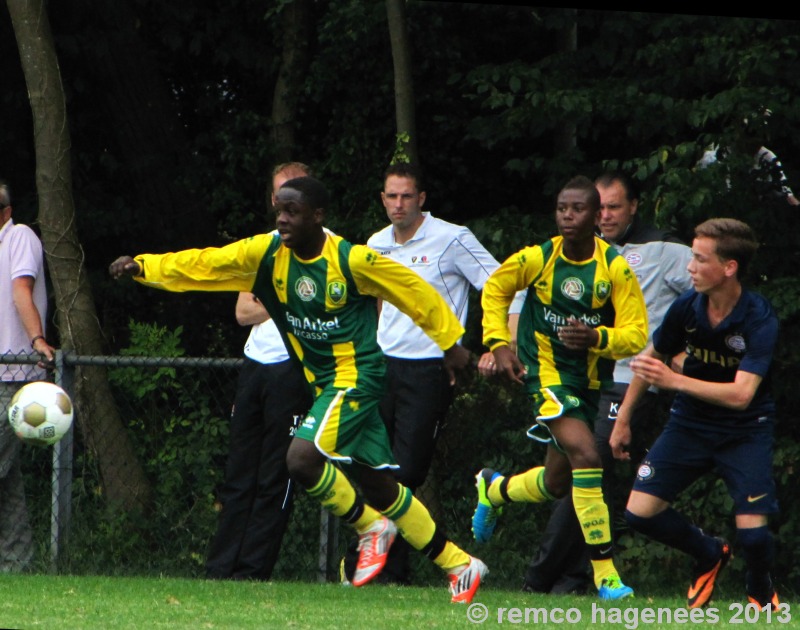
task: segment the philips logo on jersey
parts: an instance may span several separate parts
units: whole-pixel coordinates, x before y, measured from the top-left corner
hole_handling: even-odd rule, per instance
[[[709,364],[715,364],[725,368],[732,368],[737,366],[741,363],[741,359],[736,356],[728,356],[721,354],[714,350],[696,347],[689,343],[686,344],[686,353],[702,363]],[[742,352],[744,348],[735,351]],[[740,342],[744,345],[744,339]]]
[[[585,292],[585,287],[581,279],[576,277],[569,277],[564,280],[561,285],[561,291],[563,295],[569,299],[577,301],[581,299]]]
[[[341,328],[340,324],[337,316],[330,320],[324,321],[319,318],[313,320],[307,317],[299,318],[287,312],[286,317],[287,322],[292,328],[292,334],[296,337],[312,340],[327,340],[329,337],[329,332]]]
[[[302,301],[309,302],[316,296],[317,290],[316,284],[313,279],[306,276],[302,276],[295,282],[295,292]]]

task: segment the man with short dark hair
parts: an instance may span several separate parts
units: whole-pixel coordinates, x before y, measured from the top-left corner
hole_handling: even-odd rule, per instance
[[[691,258],[691,250],[667,232],[642,222],[638,214],[639,194],[635,182],[624,173],[608,171],[595,180],[601,202],[598,228],[602,237],[624,257],[641,286],[647,308],[649,336],[657,328],[670,305],[676,298],[691,287],[691,279],[686,267]],[[590,584],[588,552],[580,543],[582,536],[573,508],[567,499],[559,499],[554,505],[553,512],[542,535],[539,552],[534,556],[526,572],[523,587],[524,591],[560,593],[585,591]],[[601,392],[598,414],[594,422],[594,432],[603,467],[603,492],[613,520],[613,486],[615,462],[608,442],[617,416],[618,409],[633,375],[630,369],[630,358],[622,358],[615,363],[613,388]],[[655,388],[650,388],[634,411],[633,424],[649,423],[659,410]],[[634,457],[642,458],[646,445],[639,441],[635,444]]]
[[[395,163],[386,168],[381,199],[390,224],[370,237],[367,244],[381,254],[408,267],[436,289],[462,324],[466,325],[470,285],[479,292],[490,275],[499,265],[468,228],[442,220],[423,210],[426,194],[420,169],[409,163]],[[381,305],[378,329],[378,342],[387,358],[387,385],[380,409],[399,468],[395,474],[398,481],[413,492],[424,483],[432,462],[438,435],[453,398],[454,385],[444,368],[442,351],[407,315],[389,302]],[[398,540],[393,547],[381,580],[402,583],[409,583],[408,546]],[[353,575],[354,555],[351,551],[345,558],[345,576]]]
[[[483,291],[484,343],[493,352],[498,372],[525,387],[534,404],[536,423],[527,433],[531,437],[543,433],[548,446],[544,464],[517,475],[507,477],[486,467],[477,474],[478,502],[473,519],[473,532],[477,541],[485,542],[493,535],[499,507],[508,502],[545,502],[565,495],[572,488],[572,500],[591,559],[595,583],[601,599],[619,599],[632,596],[634,590],[623,584],[614,565],[609,514],[602,493],[602,464],[590,426],[597,414],[600,391],[611,386],[614,360],[637,353],[646,343],[646,312],[640,287],[624,259],[613,248],[595,236],[594,230],[600,210],[600,195],[592,182],[583,176],[571,179],[557,196],[556,221],[560,235],[539,246],[527,247],[505,261],[486,283]],[[508,310],[516,292],[528,288],[520,316],[517,339],[519,359],[509,348]]]
[[[767,525],[768,515],[778,510],[775,485],[772,473],[773,427],[776,408],[767,383],[779,330],[778,318],[767,299],[743,287],[742,279],[759,243],[750,227],[737,219],[719,218],[706,221],[696,228],[692,249],[693,257],[688,266],[694,288],[673,302],[646,351],[631,363],[634,376],[620,409],[610,441],[615,458],[628,459],[625,446],[631,442],[631,412],[650,385],[677,392],[666,427],[642,462],[627,505],[626,520],[632,528],[660,542],[689,554],[696,562],[687,596],[689,609],[703,607],[711,600],[718,575],[731,557],[731,545],[723,539],[705,534],[670,507],[679,494],[704,473],[717,468],[733,500],[738,541],[742,548],[747,569],[746,590],[749,601],[760,608],[781,606],[770,575],[775,545]],[[681,374],[672,370],[663,361],[683,351],[686,355]]]

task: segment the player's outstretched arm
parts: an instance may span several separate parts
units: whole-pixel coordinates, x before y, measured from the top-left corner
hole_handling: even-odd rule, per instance
[[[118,279],[123,276],[136,276],[141,275],[141,267],[131,256],[121,256],[111,263],[109,267],[109,273],[114,279]]]
[[[115,279],[128,274],[143,285],[173,292],[198,291],[234,291],[239,292],[252,291],[260,264],[269,249],[276,250],[280,244],[280,236],[268,234],[254,236],[220,247],[196,248],[161,254],[141,254],[133,258],[126,256],[120,257],[109,266],[109,272]]]

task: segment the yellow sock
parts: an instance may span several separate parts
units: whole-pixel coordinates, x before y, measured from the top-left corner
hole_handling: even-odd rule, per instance
[[[319,501],[324,508],[353,526],[360,535],[373,523],[380,518],[379,512],[364,503],[357,495],[352,485],[344,473],[326,460],[322,475],[316,484],[307,490],[308,494]]]
[[[436,564],[445,570],[469,563],[470,557],[465,552],[449,541],[438,531],[435,523],[426,507],[411,493],[410,489],[398,484],[399,491],[398,496],[394,503],[381,513],[385,516],[395,522],[401,535],[413,548],[422,552]]]
[[[613,562],[613,558],[598,560],[592,560],[591,562],[593,570],[594,579],[596,588],[600,588],[603,580],[613,575],[617,575],[617,571]]]
[[[589,548],[595,583],[598,589],[603,580],[616,572],[613,562],[613,553],[609,512],[602,493],[602,469],[598,468],[573,470],[573,485],[572,496],[575,511],[582,529],[585,541]]]
[[[547,491],[544,482],[544,467],[540,466],[511,477],[500,477],[491,484],[487,491],[487,495],[492,504],[496,506],[502,505],[508,501],[517,502],[536,503],[553,500],[553,496]]]
[[[445,544],[444,548],[440,554],[433,559],[434,563],[445,571],[448,571],[456,567],[462,566],[470,562],[470,556],[456,545],[452,542],[448,540]]]

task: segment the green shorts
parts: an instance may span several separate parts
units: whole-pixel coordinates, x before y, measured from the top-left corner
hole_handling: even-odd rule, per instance
[[[547,425],[548,421],[564,416],[580,419],[592,429],[598,412],[600,394],[599,390],[579,390],[568,385],[558,385],[540,389],[532,395],[536,423],[527,432],[528,437],[544,443],[552,443],[557,450],[564,452],[556,441]]]
[[[393,456],[387,431],[378,411],[379,399],[374,393],[367,393],[355,388],[344,389],[328,386],[321,391],[297,431],[295,437],[313,442],[319,451],[329,459],[344,463],[356,462],[376,469],[391,468],[399,468]]]

